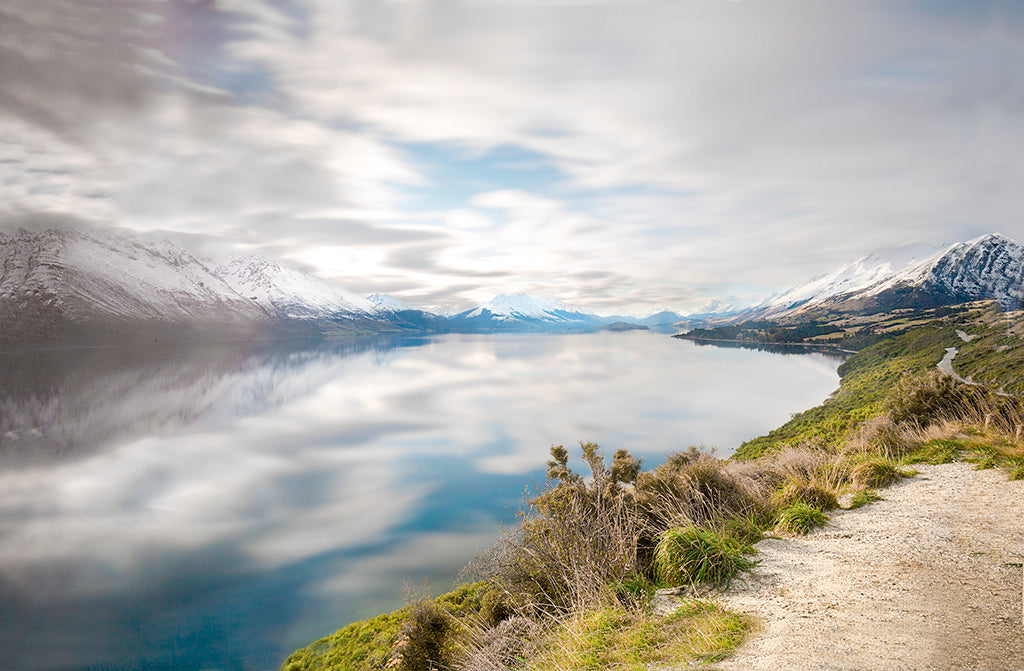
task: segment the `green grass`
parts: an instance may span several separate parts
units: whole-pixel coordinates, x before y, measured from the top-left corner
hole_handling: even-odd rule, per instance
[[[849,511],[855,509],[883,500],[883,498],[876,491],[869,489],[857,491],[852,498],[848,507]]]
[[[902,470],[894,463],[882,457],[872,457],[856,463],[851,472],[851,476],[855,486],[865,489],[869,489],[889,486],[902,479],[912,475],[911,471]]]
[[[645,671],[655,665],[689,666],[693,663],[720,661],[730,654],[742,640],[751,625],[746,618],[726,611],[713,603],[705,601],[691,601],[677,612],[665,617],[654,617],[620,609],[604,608],[560,623],[541,644],[541,652],[525,667],[531,671],[606,671]]]
[[[947,438],[930,440],[904,457],[903,462],[909,464],[927,464],[936,465],[956,462],[961,459],[961,452],[967,447],[959,440]]]
[[[752,459],[787,445],[796,445],[806,442],[828,446],[836,446],[842,443],[860,423],[883,412],[888,394],[905,375],[925,372],[933,369],[942,358],[946,347],[955,346],[959,342],[952,324],[936,322],[915,328],[872,345],[853,356],[840,366],[841,384],[839,389],[821,405],[794,416],[790,421],[765,435],[742,444],[734,456],[739,459]]]
[[[781,511],[775,528],[780,532],[801,535],[805,535],[814,529],[825,526],[831,518],[827,514],[819,509],[802,502],[799,502]]]
[[[661,536],[655,550],[654,568],[658,576],[665,584],[674,585],[703,583],[728,586],[740,573],[749,571],[758,563],[747,555],[753,553],[753,548],[720,531],[691,526],[670,529]]]

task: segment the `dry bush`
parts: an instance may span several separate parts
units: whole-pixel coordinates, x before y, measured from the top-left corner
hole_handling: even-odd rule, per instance
[[[910,450],[913,435],[920,431],[920,427],[906,426],[899,426],[887,413],[862,421],[855,432],[843,447],[843,452],[847,454],[860,454],[879,455],[887,459],[898,459]]]
[[[849,481],[849,471],[846,461],[842,456],[817,447],[805,445],[800,447],[791,447],[778,452],[765,462],[764,467],[775,472],[783,484],[777,487],[771,501],[777,507],[786,507],[802,501],[825,511],[838,507],[837,496],[845,487]]]
[[[731,471],[725,467],[725,462],[691,448],[688,452],[677,453],[669,456],[664,463],[652,471],[640,473],[636,479],[634,493],[638,506],[649,519],[648,525],[655,536],[672,527],[690,525],[713,526],[727,519],[758,514],[763,510],[765,486],[749,475]]]
[[[520,668],[525,660],[537,653],[536,642],[543,632],[543,628],[535,621],[526,617],[514,616],[493,627],[477,627],[468,633],[469,643],[464,648],[453,668],[463,671],[507,671]]]

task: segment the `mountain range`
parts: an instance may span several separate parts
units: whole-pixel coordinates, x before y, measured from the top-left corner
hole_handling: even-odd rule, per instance
[[[520,294],[502,294],[473,309],[447,316],[415,308],[383,293],[363,298],[319,277],[252,254],[218,264],[201,258],[169,242],[145,240],[127,233],[51,230],[39,232],[0,233],[0,345],[5,347],[100,343],[113,339],[156,340],[192,340],[395,332],[592,331],[611,324],[634,324],[671,332],[685,317],[669,310],[643,318],[598,315],[553,300]],[[866,257],[742,310],[724,306],[721,312],[688,316],[688,321],[709,324],[737,323],[753,319],[798,322],[829,313],[887,310],[902,307],[930,307],[991,298],[1007,309],[1019,309],[1024,301],[1024,247],[1000,234],[991,234],[952,246],[899,270]]]
[[[912,262],[902,269],[894,270],[890,264],[874,261],[870,256],[850,263],[829,274],[821,276],[773,296],[750,308],[725,314],[706,315],[706,322],[713,324],[734,324],[752,320],[767,320],[788,323],[802,322],[830,314],[876,312],[905,308],[928,308],[979,300],[996,300],[1006,311],[1024,308],[1024,246],[998,233],[993,233],[950,246],[922,260]]]
[[[319,277],[252,254],[221,263],[204,260],[167,241],[156,242],[120,232],[88,232],[56,229],[39,232],[20,230],[12,234],[0,234],[0,345],[7,347],[99,343],[126,338],[139,341],[233,339],[303,335],[362,334],[389,332],[502,331],[588,331],[614,321],[552,300],[524,295],[499,295],[475,309],[448,316],[414,308],[385,293],[363,298]],[[679,314],[652,316],[661,325],[678,320]]]

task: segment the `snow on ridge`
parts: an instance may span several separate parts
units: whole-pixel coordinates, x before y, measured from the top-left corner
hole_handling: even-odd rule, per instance
[[[816,302],[837,295],[865,289],[892,275],[891,265],[885,262],[872,264],[874,257],[866,256],[849,263],[830,273],[816,277],[806,283],[794,287],[786,291],[768,298],[754,308],[790,308],[810,302]]]
[[[484,304],[469,313],[468,317],[479,317],[485,310],[500,319],[508,319],[524,317],[533,319],[564,320],[566,315],[578,315],[586,318],[589,314],[555,300],[519,293],[517,294],[499,294]]]
[[[415,309],[402,301],[388,294],[376,293],[366,297],[366,300],[375,308],[379,311],[398,312],[411,310]]]
[[[249,254],[218,266],[215,272],[227,282],[234,290],[265,308],[291,318],[304,319],[324,317],[340,313],[358,314],[377,312],[374,304],[317,276],[286,267],[275,261]]]
[[[118,231],[91,232],[66,229],[50,229],[35,233],[21,228],[16,234],[2,237],[5,260],[14,271],[7,276],[0,293],[8,297],[17,291],[23,295],[42,292],[49,295],[71,315],[95,312],[125,319],[153,319],[168,320],[202,318],[257,320],[267,318],[266,313],[242,298],[191,253],[168,242],[142,244],[137,237]]]

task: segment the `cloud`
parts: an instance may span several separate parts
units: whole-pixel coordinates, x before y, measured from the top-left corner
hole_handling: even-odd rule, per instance
[[[11,58],[0,97],[0,193],[8,218],[36,212],[139,228],[204,233],[275,252],[343,281],[347,270],[315,247],[342,247],[366,260],[353,284],[381,290],[391,281],[411,295],[434,296],[473,277],[480,289],[454,298],[461,302],[502,291],[548,287],[566,301],[640,312],[659,306],[681,307],[710,286],[738,295],[766,294],[865,254],[922,242],[952,242],[994,229],[1024,239],[1017,188],[1024,171],[1014,158],[1024,150],[1024,16],[1013,2],[978,2],[965,7],[842,1],[812,9],[798,3],[660,2],[364,2],[231,0],[219,3],[164,2],[141,12],[120,7],[116,17],[101,3],[64,3],[52,16],[25,0],[4,6]],[[601,270],[619,273],[617,280],[580,287],[572,279]],[[361,224],[363,232],[350,238],[351,226],[331,227],[336,218]],[[433,241],[410,239],[417,231],[434,231]]]

